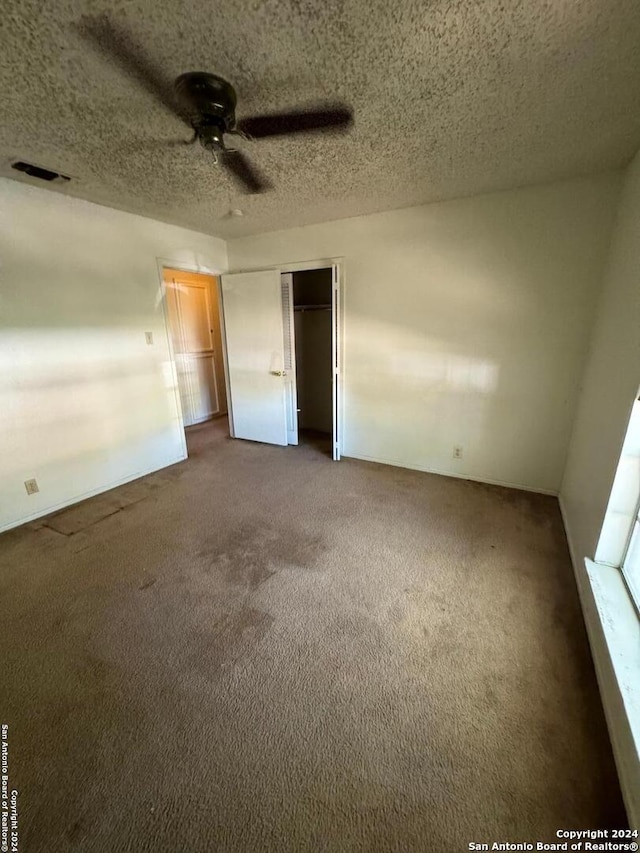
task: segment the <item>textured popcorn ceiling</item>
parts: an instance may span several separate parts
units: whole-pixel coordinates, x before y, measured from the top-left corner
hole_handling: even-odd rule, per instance
[[[253,233],[584,174],[626,164],[640,145],[640,3],[636,0],[272,0],[55,0],[5,0],[0,21],[2,114],[0,125],[0,173],[7,175],[9,159],[20,158],[73,175],[74,181],[60,191],[221,236]],[[355,125],[349,134],[240,143],[275,183],[276,190],[258,197],[241,194],[201,147],[168,147],[164,141],[190,135],[179,120],[79,37],[74,26],[82,16],[105,12],[129,31],[170,80],[186,70],[210,70],[230,79],[239,94],[238,116],[330,99],[346,100],[355,108]],[[241,208],[246,216],[232,220],[229,209]]]

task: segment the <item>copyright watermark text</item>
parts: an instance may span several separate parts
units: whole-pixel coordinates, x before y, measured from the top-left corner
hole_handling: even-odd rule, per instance
[[[467,850],[474,851],[582,851],[586,853],[601,851],[609,853],[617,851],[621,853],[638,851],[638,830],[624,829],[591,829],[579,830],[559,829],[556,833],[557,841],[548,842],[536,840],[526,842],[496,841],[469,842]]]
[[[18,791],[10,787],[9,768],[9,726],[3,723],[0,727],[0,853],[17,853],[18,849]]]

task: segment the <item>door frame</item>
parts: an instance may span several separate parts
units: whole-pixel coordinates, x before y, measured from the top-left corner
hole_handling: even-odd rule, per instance
[[[335,461],[339,461],[342,455],[344,419],[344,312],[345,270],[344,256],[317,260],[297,262],[273,266],[283,272],[298,272],[319,269],[330,269],[332,273],[332,307],[335,307],[335,317],[332,310],[332,354],[335,353],[336,363],[332,365],[333,377],[335,384],[335,395],[333,416],[334,422],[334,434],[332,438],[332,454]]]
[[[345,280],[345,257],[340,256],[329,258],[278,264],[268,264],[231,270],[228,272],[251,272],[263,270],[277,270],[284,274],[319,269],[331,269],[333,277],[332,288],[333,301],[336,307],[335,319],[332,314],[332,335],[335,330],[335,353],[336,357],[335,376],[335,408],[334,412],[335,434],[333,438],[332,454],[335,460],[340,460],[342,453],[344,429],[344,396],[343,392],[345,377],[344,341],[345,337],[344,306]],[[229,403],[230,398],[228,396],[228,408],[230,415],[230,429],[232,429],[231,420],[232,407]],[[226,371],[226,347],[222,347],[225,351],[225,374],[228,382]],[[224,330],[223,311],[221,322]]]
[[[156,257],[156,265],[159,282],[159,290],[157,300],[161,304],[165,330],[165,338],[169,352],[171,376],[177,409],[182,427],[181,436],[181,442],[185,460],[188,456],[184,418],[179,389],[175,353],[170,328],[167,299],[167,291],[164,279],[164,269],[173,269],[185,272],[206,275],[214,279],[219,308],[219,317],[222,346],[229,427],[232,432],[232,415],[229,403],[229,385],[227,364],[226,341],[222,303],[221,283],[220,276],[224,274],[223,269],[190,263],[165,257]]]

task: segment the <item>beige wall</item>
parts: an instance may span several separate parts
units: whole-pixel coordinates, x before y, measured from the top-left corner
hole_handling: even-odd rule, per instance
[[[239,270],[342,256],[345,268],[344,365],[344,455],[554,492],[561,484],[578,389],[620,187],[620,174],[610,175],[465,199],[236,239],[228,243],[230,269]],[[462,460],[451,458],[454,444],[464,447]]]
[[[620,186],[620,175],[610,175],[397,211],[234,240],[228,244],[231,269],[245,269],[340,256],[345,258],[344,454],[554,492],[560,485],[583,363]],[[0,529],[181,458],[184,452],[159,290],[157,259],[216,272],[226,268],[226,246],[221,240],[9,181],[0,181],[2,271],[0,313],[2,328]],[[585,515],[581,510],[580,461],[589,442],[579,415],[564,490],[575,534],[591,544],[612,470],[603,464],[601,485]],[[630,315],[632,257],[617,261],[628,295],[610,309]],[[638,174],[627,189],[625,238],[633,240],[632,191]],[[611,429],[611,459],[619,448],[625,427],[616,425]],[[42,492],[28,498],[22,481],[37,477]],[[620,400],[632,395],[638,377],[621,385]],[[452,459],[453,444],[464,447],[463,460]],[[144,331],[154,332],[154,347],[145,345]]]
[[[612,486],[632,407],[640,385],[640,156],[638,154],[627,172],[602,291],[597,309],[597,319],[591,340],[561,493],[561,497],[568,532],[576,559],[593,558]]]
[[[0,180],[0,255],[2,263],[0,285],[0,530],[184,458],[185,449],[165,326],[157,261],[159,257],[175,264],[215,271],[226,269],[226,246],[221,240],[7,180]],[[27,497],[23,482],[36,477],[41,492]],[[154,345],[147,346],[144,332],[153,332]]]

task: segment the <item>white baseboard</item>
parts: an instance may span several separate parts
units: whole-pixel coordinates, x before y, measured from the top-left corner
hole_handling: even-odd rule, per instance
[[[552,490],[534,487],[527,485],[498,480],[472,475],[463,474],[446,470],[441,470],[415,464],[410,464],[397,460],[368,456],[360,454],[348,453],[342,452],[342,458],[349,458],[372,462],[397,467],[459,479],[516,489],[529,492],[554,496],[558,496],[557,490]]]
[[[45,508],[42,508],[36,512],[20,518],[0,527],[0,534],[7,531],[46,516],[87,499],[143,477],[188,459],[185,449],[185,454],[173,460],[151,468],[137,472],[106,484]]]

